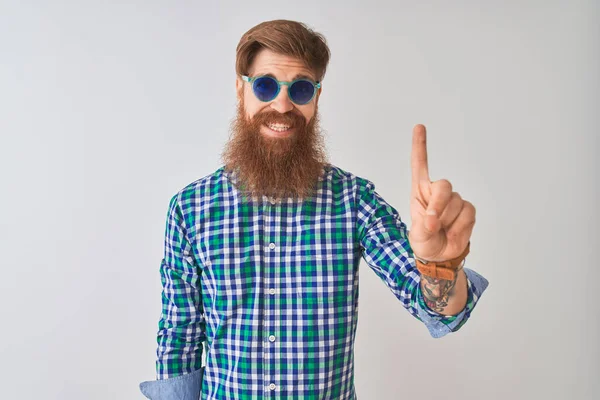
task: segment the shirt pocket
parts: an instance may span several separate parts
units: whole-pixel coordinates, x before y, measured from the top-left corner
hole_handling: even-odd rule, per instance
[[[346,253],[334,252],[324,252],[322,253],[313,255],[306,260],[305,271],[310,271],[302,275],[303,284],[299,293],[304,303],[308,305],[323,306],[330,306],[334,304],[349,303],[352,301],[354,276],[352,259]]]

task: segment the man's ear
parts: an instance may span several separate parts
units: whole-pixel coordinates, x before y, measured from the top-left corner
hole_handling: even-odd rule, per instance
[[[236,96],[238,101],[240,101],[242,99],[243,93],[243,81],[239,75],[236,79]]]
[[[317,103],[318,101],[322,91],[322,85],[317,91],[316,98]]]

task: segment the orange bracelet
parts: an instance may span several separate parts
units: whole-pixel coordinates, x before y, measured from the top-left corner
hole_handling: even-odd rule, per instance
[[[451,280],[455,280],[458,272],[461,270],[464,264],[464,260],[470,250],[470,240],[466,248],[460,256],[454,259],[448,261],[438,262],[423,260],[415,255],[416,265],[420,273],[427,276],[438,279]]]

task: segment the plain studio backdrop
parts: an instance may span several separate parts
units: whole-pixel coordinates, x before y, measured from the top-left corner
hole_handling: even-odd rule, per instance
[[[169,199],[182,187],[217,170],[235,110],[235,48],[242,34],[260,21],[282,18],[301,21],[325,35],[333,52],[319,105],[331,163],[374,182],[379,193],[397,209],[409,228],[410,156],[413,125],[423,123],[427,128],[431,180],[449,179],[457,192],[476,206],[477,219],[466,264],[491,282],[466,325],[458,332],[436,340],[407,312],[363,260],[360,272],[360,308],[356,347],[355,382],[359,399],[593,399],[600,395],[599,374],[599,180],[600,7],[597,1],[458,1],[450,2],[378,1],[227,2],[223,1],[0,1],[0,160],[2,189],[0,200],[2,334],[0,342],[2,399],[143,399],[137,383],[155,378],[156,334],[161,305],[159,268]]]

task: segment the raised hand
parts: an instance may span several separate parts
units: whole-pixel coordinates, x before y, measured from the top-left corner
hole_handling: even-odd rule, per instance
[[[460,256],[469,242],[475,222],[475,207],[454,191],[451,183],[445,179],[432,182],[429,177],[428,164],[426,130],[424,126],[419,124],[414,127],[411,160],[412,178],[410,208],[412,223],[409,233],[409,241],[415,255],[429,261],[446,261]]]

